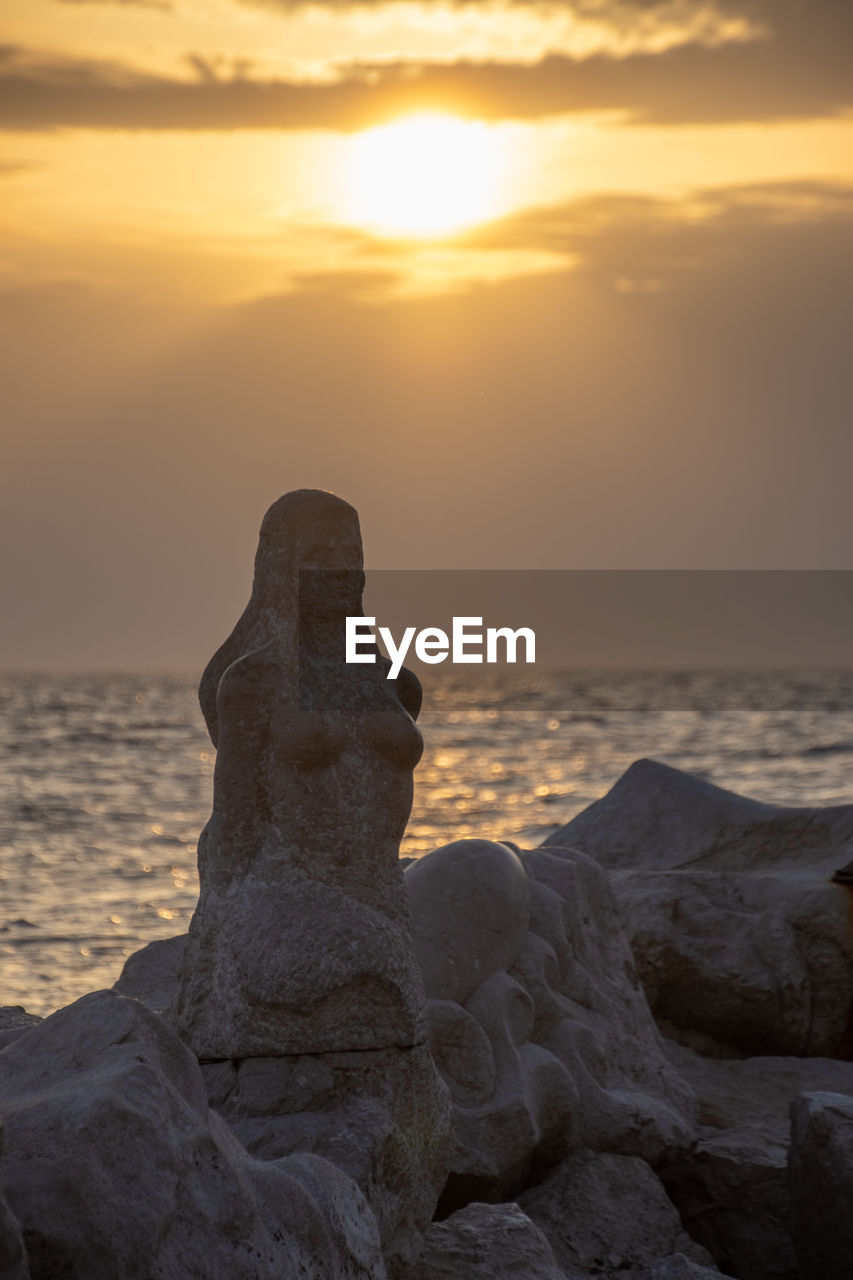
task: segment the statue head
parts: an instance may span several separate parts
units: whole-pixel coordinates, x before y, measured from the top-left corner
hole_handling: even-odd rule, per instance
[[[285,494],[270,507],[261,523],[251,598],[233,631],[207,665],[198,690],[201,706],[214,746],[218,742],[217,687],[227,667],[249,649],[277,641],[295,673],[301,636],[318,624],[340,622],[340,646],[343,654],[343,617],[361,615],[364,580],[361,536],[357,513],[351,505],[327,491],[304,489]]]
[[[291,601],[298,600],[299,617],[315,620],[321,617],[361,614],[361,596],[364,584],[361,535],[357,513],[351,505],[327,491],[304,489],[285,494],[270,507],[262,522],[256,559],[253,598],[256,604],[278,611],[289,609]]]

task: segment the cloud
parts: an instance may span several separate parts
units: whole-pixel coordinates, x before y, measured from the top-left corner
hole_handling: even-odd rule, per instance
[[[853,185],[831,182],[799,181],[749,184],[705,190],[684,197],[667,199],[641,195],[595,195],[523,211],[460,233],[455,243],[481,249],[533,249],[567,256],[591,269],[626,272],[631,266],[671,273],[705,271],[721,255],[742,253],[748,235],[762,238],[775,235],[801,237],[810,229],[819,228],[822,235],[838,229],[845,235],[853,233]]]
[[[68,127],[140,130],[328,129],[354,131],[406,112],[438,108],[485,120],[531,120],[567,112],[618,112],[637,123],[692,124],[826,117],[853,110],[853,5],[821,3],[807,9],[788,0],[779,0],[777,9],[758,4],[747,6],[750,16],[776,15],[766,37],[711,46],[698,41],[656,52],[637,52],[621,57],[600,53],[582,58],[553,53],[533,63],[463,60],[430,62],[408,60],[340,63],[326,80],[310,82],[260,78],[249,66],[194,60],[195,79],[144,73],[127,64],[87,61],[7,47],[0,59],[0,113],[7,129],[34,130]]]
[[[96,4],[115,5],[119,7],[139,7],[165,11],[171,11],[174,7],[170,0],[58,0],[59,3],[79,6]]]
[[[0,160],[0,178],[13,177],[23,173],[29,172],[42,166],[26,161]]]

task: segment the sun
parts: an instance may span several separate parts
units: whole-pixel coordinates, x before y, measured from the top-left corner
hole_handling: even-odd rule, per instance
[[[497,134],[482,122],[467,122],[445,114],[418,114],[359,134],[350,141],[344,196],[345,212],[350,221],[380,232],[424,238],[440,237],[496,215],[502,172],[502,156]]]

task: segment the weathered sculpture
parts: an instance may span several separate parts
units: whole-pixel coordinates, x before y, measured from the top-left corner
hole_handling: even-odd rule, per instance
[[[412,803],[412,772],[422,753],[422,740],[414,721],[420,706],[420,685],[410,672],[388,681],[386,659],[359,666],[344,663],[344,619],[362,613],[362,548],[356,511],[327,492],[303,490],[285,495],[269,509],[261,529],[252,596],[235,629],[210,662],[200,684],[200,702],[217,753],[213,811],[199,845],[200,899],[191,926],[175,1022],[202,1060],[411,1046],[425,1041],[423,992],[409,937],[407,901],[397,854]]]
[[[217,753],[212,814],[199,843],[200,899],[189,930],[178,995],[167,1015],[203,1063],[209,1095],[251,1153],[268,1161],[306,1150],[326,1158],[356,1181],[375,1214],[389,1275],[414,1258],[446,1177],[450,1103],[427,1047],[426,1000],[412,942],[399,847],[412,804],[412,775],[423,748],[414,720],[420,708],[420,684],[409,671],[387,680],[388,660],[348,665],[345,661],[345,618],[362,614],[363,569],[359,523],[353,507],[328,493],[302,489],[274,503],[262,523],[251,599],[235,629],[208,665],[200,685],[200,702]]]

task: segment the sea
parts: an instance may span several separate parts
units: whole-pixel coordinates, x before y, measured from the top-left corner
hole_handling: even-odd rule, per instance
[[[0,675],[0,1002],[45,1015],[90,991],[113,985],[129,955],[149,942],[186,931],[197,898],[196,845],[210,810],[215,753],[198,709],[194,678],[177,675]],[[506,838],[531,848],[607,791],[634,760],[648,756],[765,802],[810,806],[853,803],[853,670],[739,671],[493,671],[474,677],[469,666],[464,672],[428,673],[421,721],[425,754],[415,774],[415,803],[401,853],[413,858],[460,837]]]

